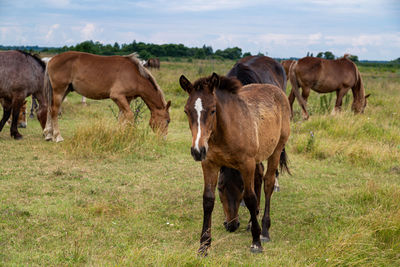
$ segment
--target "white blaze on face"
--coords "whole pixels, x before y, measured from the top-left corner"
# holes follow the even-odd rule
[[[197,136],[195,142],[195,149],[200,152],[199,145],[199,141],[201,134],[201,128],[200,124],[201,112],[203,110],[201,98],[198,98],[195,103],[195,110],[197,111],[198,119],[197,117],[198,123],[198,129]]]

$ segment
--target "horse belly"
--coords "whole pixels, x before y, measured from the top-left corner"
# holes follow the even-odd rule
[[[92,81],[85,80],[87,81],[74,81],[72,84],[74,92],[75,91],[79,94],[88,98],[97,100],[109,98],[110,94],[110,88],[105,87],[105,86],[100,84],[95,81],[91,80]]]

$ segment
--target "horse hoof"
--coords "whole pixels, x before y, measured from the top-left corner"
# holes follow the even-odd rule
[[[16,140],[20,140],[24,137],[21,135],[15,135],[14,138]]]
[[[58,143],[64,141],[64,140],[60,135],[58,136],[57,137],[56,139],[55,137],[55,142]]]
[[[198,253],[197,251],[198,256],[204,257],[208,256],[208,248],[204,247],[200,247],[202,248],[199,248]]]
[[[252,244],[250,248],[250,251],[253,253],[262,253],[263,249],[262,246],[256,245],[257,244]]]
[[[266,243],[266,242],[270,242],[271,241],[269,237],[261,235],[260,234],[260,238],[261,242]]]

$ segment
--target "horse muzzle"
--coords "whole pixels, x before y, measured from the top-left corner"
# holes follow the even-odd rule
[[[200,150],[194,149],[196,148],[191,147],[191,154],[195,161],[201,161],[205,159],[206,158],[206,154],[207,152],[205,147],[201,147]]]
[[[28,125],[24,122],[22,122],[18,124],[17,127],[20,128],[26,128],[27,126]]]

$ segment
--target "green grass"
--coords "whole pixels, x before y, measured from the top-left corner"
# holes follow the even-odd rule
[[[367,92],[372,93],[365,114],[355,116],[350,111],[352,95],[341,114],[332,116],[329,109],[321,105],[321,95],[311,92],[308,107],[311,115],[309,121],[302,121],[299,105],[295,101],[295,116],[287,148],[292,176],[283,175],[280,180],[281,192],[273,194],[272,209],[271,242],[264,245],[264,253],[256,255],[250,254],[251,234],[244,229],[249,216],[245,208],[240,209],[241,226],[236,233],[227,233],[223,226],[223,212],[218,197],[214,208],[212,232],[213,242],[207,259],[196,256],[202,223],[202,193],[203,183],[201,166],[190,157],[191,136],[183,109],[187,95],[179,86],[178,79],[182,73],[191,80],[215,72],[224,74],[234,65],[233,61],[195,61],[162,62],[161,70],[153,72],[168,100],[172,100],[171,121],[167,140],[160,139],[148,127],[149,112],[146,107],[143,118],[134,127],[119,125],[115,117],[116,107],[110,100],[100,101],[88,100],[88,106],[81,106],[79,95],[71,94],[63,105],[63,114],[59,121],[64,142],[58,144],[44,141],[38,121],[29,119],[28,128],[20,130],[25,139],[16,142],[10,138],[8,125],[0,134],[0,155],[2,162],[0,169],[0,265],[38,265],[199,266],[398,266],[400,262],[400,104],[400,78],[391,72],[378,70],[362,72]]]

